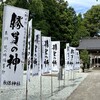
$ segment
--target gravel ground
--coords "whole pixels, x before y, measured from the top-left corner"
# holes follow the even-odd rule
[[[28,98],[27,100],[66,100],[66,99],[78,86],[83,80],[87,77],[88,73],[82,73],[78,71],[75,71],[73,72],[70,71],[65,73],[65,79],[64,81],[64,76],[63,74],[63,79],[59,81],[57,75],[53,75],[52,78],[52,85],[51,82],[51,76],[42,76],[41,78],[38,76],[32,77],[32,75],[29,83],[28,81]],[[5,87],[5,89],[1,88],[0,89],[0,100],[26,100],[26,75],[24,73],[23,82],[23,87],[19,88],[12,89],[8,88]],[[40,83],[40,79],[42,80]],[[40,85],[41,82],[41,87]],[[73,100],[75,99],[70,99]],[[52,90],[51,88],[52,86]],[[41,97],[40,95],[41,93]],[[77,100],[79,100],[78,98]]]
[[[68,100],[100,100],[100,67],[99,70],[92,70],[87,77],[79,86],[67,99]]]

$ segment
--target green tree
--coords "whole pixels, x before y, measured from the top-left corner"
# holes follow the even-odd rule
[[[64,50],[63,50],[65,47],[65,42],[69,42],[70,43],[73,37],[73,34],[75,34],[76,25],[76,21],[77,17],[75,12],[73,8],[69,7],[68,8],[68,3],[63,0],[57,0],[59,1],[53,0],[42,0],[44,9],[43,12],[44,12],[43,17],[44,21],[46,22],[45,25],[47,25],[46,28],[46,33],[47,31],[48,29],[48,33],[45,34],[48,36],[51,36],[53,40],[60,40],[61,42],[61,57],[65,57],[63,56],[64,52],[63,54]],[[45,32],[45,29],[44,30]]]
[[[89,54],[87,50],[82,50],[80,53],[80,59],[82,59],[83,63],[88,64],[89,64]]]
[[[27,0],[16,0],[14,4],[14,6],[26,9],[30,8],[29,7],[29,2],[28,4]],[[10,1],[12,0],[8,0]],[[8,3],[9,3],[9,2],[8,1]]]
[[[48,24],[46,24],[46,21],[43,19],[43,9],[44,9],[42,0],[29,0],[29,2],[27,2],[27,0],[20,0],[20,1],[17,0],[15,4],[15,6],[19,7],[29,9],[29,20],[32,18],[33,19],[33,22],[32,22],[33,24],[32,25],[33,25],[33,29],[37,28],[36,29],[38,29],[42,31],[42,28],[43,28],[44,31],[44,28],[42,27]],[[45,24],[43,26],[41,24]],[[45,32],[45,31],[44,32]]]
[[[80,13],[77,17],[77,22],[76,27],[77,25],[75,33],[73,36],[72,43],[71,41],[72,46],[76,46],[76,48],[79,44],[79,41],[81,38],[90,36],[88,31],[87,30],[87,29],[84,25],[82,15]]]
[[[15,4],[17,0],[6,0],[5,4],[12,5],[14,5]]]
[[[56,37],[54,38],[57,40],[69,40],[67,41],[71,42],[71,40],[73,36],[73,35],[75,32],[75,27],[74,29],[75,25],[75,22],[76,14],[73,8],[69,7],[68,8],[68,3],[63,0],[57,0],[60,2],[58,2],[55,0],[42,0],[44,9],[43,13],[44,11],[44,17],[43,17],[46,21],[49,27],[48,28],[48,36]]]
[[[92,37],[97,34],[100,28],[100,4],[95,6],[94,7],[93,5],[91,9],[87,11],[84,15],[84,24],[86,27],[88,31],[89,33],[90,31],[90,36],[92,36]]]
[[[33,29],[35,29],[35,28],[42,31],[42,35],[49,36],[51,36],[53,40],[59,40],[61,41],[61,45],[62,51],[65,47],[65,46],[64,42],[68,42],[71,43],[72,46],[78,46],[78,42],[81,37],[84,37],[89,35],[87,30],[83,23],[83,19],[80,13],[77,17],[76,13],[73,8],[68,6],[68,2],[66,2],[63,0],[28,0],[30,2],[27,2],[27,0],[13,0],[7,0],[6,3],[7,4],[13,5],[17,7],[26,8],[24,9],[29,9],[30,13],[29,19],[33,18]],[[1,23],[0,26],[1,28]],[[1,21],[1,17],[0,19]]]
[[[83,66],[81,66],[82,70],[83,73],[85,68],[89,68],[89,54],[87,50],[82,50],[80,53],[80,59],[82,60]]]

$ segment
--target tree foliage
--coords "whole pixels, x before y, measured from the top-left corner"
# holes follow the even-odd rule
[[[82,38],[90,36],[89,35],[89,33],[84,25],[83,20],[85,19],[83,19],[81,14],[80,13],[77,17],[77,21],[76,30],[71,43],[73,46],[78,46],[79,44],[79,40]]]
[[[64,42],[72,43],[70,44],[73,46],[77,46],[79,45],[79,41],[82,37],[93,36],[99,31],[100,27],[100,5],[94,6],[84,14],[84,16],[83,18],[81,14],[77,15],[73,8],[68,6],[68,2],[66,2],[63,0],[8,0],[4,3],[18,7],[25,8],[25,9],[29,9],[30,12],[29,17],[29,21],[32,17],[33,21],[33,29],[37,28],[35,29],[41,30],[42,34],[43,35],[47,36],[51,36],[52,38],[52,40],[60,40],[62,45],[61,47],[63,51],[64,46],[65,48]],[[0,34],[1,34],[2,24],[2,11],[3,9],[1,4],[0,7]],[[1,38],[1,35],[0,36]]]
[[[84,15],[84,25],[85,25],[87,29],[90,34],[91,37],[92,35],[92,37],[97,34],[100,28],[100,4],[95,6],[94,7],[93,5],[91,9],[87,11]]]
[[[66,42],[70,43],[71,45],[72,46],[77,47],[79,44],[79,40],[84,37],[91,36],[93,36],[100,31],[100,5],[93,6],[92,8],[87,11],[84,15],[84,17],[83,18],[81,14],[76,15],[76,14],[75,10],[71,7],[69,7],[68,2],[64,0],[6,0],[5,4],[6,4],[22,8],[27,9],[29,9],[29,21],[32,17],[33,21],[32,24],[33,30],[36,29],[41,30],[42,34],[42,35],[47,36],[51,36],[51,40],[61,41],[61,51],[60,55],[62,60],[62,65],[64,62],[64,50]],[[89,62],[88,53],[86,50],[82,50],[84,51],[81,51],[81,57],[85,63],[87,63]],[[3,4],[1,4],[0,7],[0,40],[1,40],[2,26]],[[0,42],[1,44],[1,41]]]
[[[82,50],[80,53],[80,58],[82,59],[83,63],[88,64],[89,64],[89,54],[87,50]]]

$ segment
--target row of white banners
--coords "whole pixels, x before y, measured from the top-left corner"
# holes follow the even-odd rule
[[[77,48],[71,47],[69,46],[69,42],[68,44],[67,42],[66,47],[64,50],[65,55],[64,53],[65,57],[65,69],[66,71],[71,70],[78,70],[80,67],[80,60],[79,51],[75,49]]]
[[[51,73],[53,71],[59,72],[57,71],[59,71],[60,63],[60,41],[51,41],[51,37],[47,37],[43,36],[41,38],[41,31],[35,30],[34,35],[34,47],[33,62],[33,67],[32,72],[33,76],[35,75],[39,75],[47,73]]]
[[[27,44],[27,80],[31,79],[30,78],[31,63],[32,65],[33,63],[32,74],[33,76],[47,73],[51,73],[53,71],[59,72],[60,64],[60,41],[51,41],[51,37],[49,37],[41,36],[41,31],[35,30],[34,33],[34,46],[33,59],[32,61],[31,57],[32,33],[32,20],[31,20],[28,22],[29,11],[25,9],[15,7],[6,5],[4,8],[3,19],[3,26],[2,39],[2,43],[1,62],[0,81],[0,85],[3,86],[21,86],[23,81],[23,71],[25,59],[25,53],[26,41],[26,37],[28,37]],[[79,53],[76,49],[74,52],[76,53],[70,54],[70,51],[68,55],[68,49],[66,45],[65,54],[65,69],[68,70],[72,69],[79,68],[78,64],[79,60]],[[71,51],[72,53],[72,47],[69,47]],[[68,63],[68,58],[69,60],[70,58],[69,62],[73,62],[72,63]],[[27,32],[27,25],[28,27],[28,35]],[[73,60],[72,59],[72,54],[73,56]],[[74,55],[76,57],[74,58]],[[74,47],[73,49],[75,49]],[[76,64],[77,61],[77,65]]]

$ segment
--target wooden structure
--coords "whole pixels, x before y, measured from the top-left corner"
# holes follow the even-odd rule
[[[95,37],[91,38],[84,38],[80,40],[79,47],[76,48],[79,50],[79,51],[84,49],[88,50],[90,58],[90,66],[93,67],[100,67],[100,37]]]

